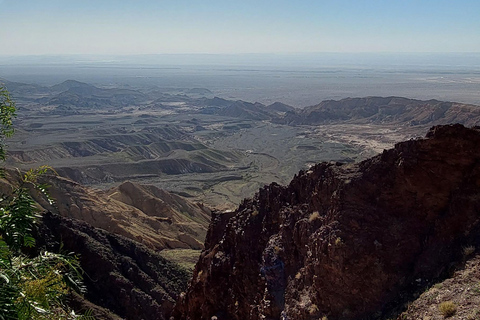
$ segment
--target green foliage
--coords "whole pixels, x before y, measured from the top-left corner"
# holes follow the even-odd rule
[[[13,118],[16,116],[15,112],[16,112],[15,104],[6,88],[0,85],[0,160],[5,160],[6,154],[5,148],[4,139],[9,137],[13,135],[14,131],[13,126]]]
[[[82,275],[78,260],[73,254],[56,254],[45,251],[34,257],[30,257],[22,253],[22,249],[35,246],[35,240],[32,235],[36,220],[39,216],[34,201],[31,197],[26,186],[30,186],[40,191],[45,187],[36,184],[35,179],[40,174],[45,173],[46,167],[38,170],[30,170],[23,178],[21,185],[13,191],[11,195],[3,197],[0,202],[0,320],[21,319],[78,319],[63,302],[65,297],[71,288],[81,292],[84,288],[81,282]]]
[[[38,210],[35,203],[29,193],[35,190],[43,194],[51,201],[46,192],[47,185],[37,183],[37,178],[48,171],[49,167],[45,166],[34,170],[30,170],[22,177],[20,185],[12,190],[11,194],[0,196],[0,320],[18,320],[37,319],[41,320],[66,319],[94,319],[88,314],[82,316],[77,315],[64,304],[64,299],[71,289],[81,292],[84,288],[81,281],[82,274],[78,259],[72,254],[57,254],[44,251],[37,255],[31,256],[24,254],[25,249],[35,247],[35,240],[32,235],[36,221],[39,217]],[[0,86],[0,160],[5,160],[5,149],[4,138],[13,135],[12,119],[15,115],[15,106],[6,89]]]
[[[35,220],[37,217],[36,212],[32,209],[34,206],[34,202],[25,188],[20,188],[15,190],[11,197],[0,199],[0,233],[5,244],[9,247],[12,252],[17,253],[23,247],[32,247],[35,245],[35,241],[31,234]]]

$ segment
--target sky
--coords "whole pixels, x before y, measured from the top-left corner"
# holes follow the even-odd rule
[[[186,53],[227,54],[252,53],[375,52],[480,52],[480,0],[268,0],[43,0],[0,0],[0,55],[104,54],[182,54]]]

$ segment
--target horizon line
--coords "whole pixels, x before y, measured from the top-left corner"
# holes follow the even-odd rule
[[[173,53],[52,53],[30,54],[4,54],[0,53],[0,57],[29,57],[52,56],[176,56],[174,55],[182,56],[186,56],[190,55],[195,56],[215,56],[222,55],[226,56],[247,55],[277,55],[281,56],[296,55],[310,55],[333,54],[337,54],[341,55],[348,54],[348,55],[357,54],[361,55],[366,54],[387,54],[385,55],[396,54],[400,55],[407,54],[464,54],[480,54],[480,51],[401,51],[325,51],[311,52],[307,51],[303,52],[299,51],[300,52],[255,52],[233,53],[215,53],[201,52],[189,53],[185,52]]]

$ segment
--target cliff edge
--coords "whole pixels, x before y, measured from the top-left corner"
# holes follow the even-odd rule
[[[259,190],[253,199],[246,199],[234,213],[213,214],[204,249],[196,268],[188,290],[178,301],[174,313],[175,319],[247,319],[317,319],[327,316],[329,320],[380,318],[404,302],[410,293],[430,284],[450,272],[453,264],[462,259],[462,248],[480,244],[480,128],[469,129],[459,125],[434,126],[424,139],[403,142],[375,157],[357,164],[322,163],[298,174],[287,187],[274,183]]]

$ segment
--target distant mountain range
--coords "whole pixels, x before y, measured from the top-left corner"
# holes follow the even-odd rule
[[[337,101],[333,100],[324,101],[317,105],[306,108],[297,112],[288,112],[279,122],[292,125],[315,125],[335,122],[376,123],[374,124],[391,123],[397,123],[407,125],[441,124],[454,123],[461,123],[469,126],[478,124],[480,119],[480,108],[476,106],[450,102],[445,102],[434,100],[423,101],[398,97],[367,97],[365,98],[348,98]]]
[[[18,95],[20,99],[32,100],[41,105],[55,107],[51,113],[70,114],[78,114],[85,110],[96,110],[106,108],[115,108],[133,106],[176,109],[162,104],[162,102],[183,102],[189,107],[175,112],[209,114],[242,119],[262,121],[266,120],[281,124],[294,125],[315,125],[339,122],[364,123],[401,123],[405,125],[430,125],[452,123],[460,123],[466,125],[476,125],[480,123],[480,109],[476,106],[452,102],[446,102],[435,100],[418,100],[399,97],[380,97],[348,98],[340,100],[326,100],[316,105],[300,109],[278,102],[266,106],[257,102],[253,103],[239,100],[233,101],[217,97],[209,98],[201,96],[213,94],[208,89],[200,88],[178,90],[177,95],[157,90],[140,90],[128,88],[100,88],[93,85],[73,80],[68,80],[56,85],[49,87],[13,82],[2,80],[14,96]],[[41,95],[40,98],[29,99],[29,95]]]

